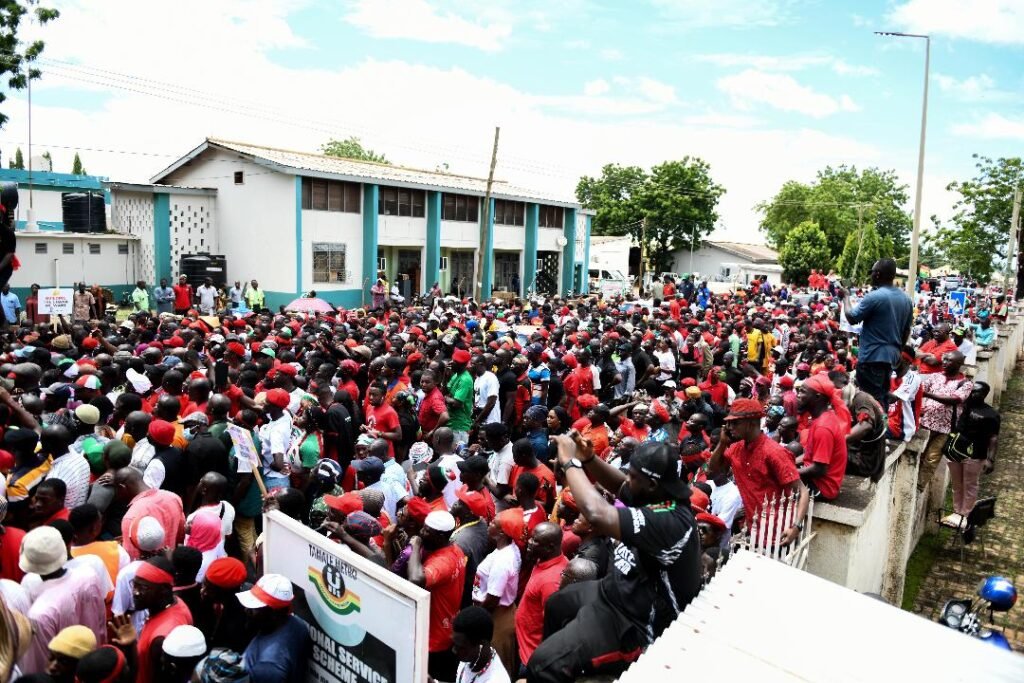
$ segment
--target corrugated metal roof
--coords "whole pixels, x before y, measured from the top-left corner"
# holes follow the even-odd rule
[[[1024,657],[995,647],[898,608],[758,554],[740,550],[730,560],[684,611],[619,679],[619,683],[649,683],[678,680],[745,680],[775,683],[841,683],[891,681],[1024,681]]]
[[[446,190],[479,196],[486,195],[486,179],[482,178],[344,158],[213,138],[208,138],[206,142],[152,178],[152,182],[160,182],[184,164],[198,156],[211,146],[239,153],[280,171],[359,182],[374,181],[381,184],[429,190]],[[579,204],[572,198],[556,196],[540,191],[523,188],[496,179],[492,186],[492,197],[544,203],[578,208]]]
[[[704,241],[707,245],[718,248],[745,259],[754,263],[766,263],[777,262],[778,258],[778,253],[766,245],[747,243],[743,243],[720,241]]]

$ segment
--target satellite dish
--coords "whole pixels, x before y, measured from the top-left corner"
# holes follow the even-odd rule
[[[556,242],[557,246],[562,247],[566,246],[568,243],[567,237],[561,235],[557,237]]]

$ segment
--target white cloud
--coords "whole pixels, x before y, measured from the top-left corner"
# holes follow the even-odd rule
[[[837,99],[802,85],[789,75],[770,73],[749,69],[739,73],[724,77],[717,81],[717,88],[729,95],[734,105],[741,109],[748,110],[757,104],[764,104],[783,111],[792,111],[818,118],[827,116],[843,111],[856,111],[860,108],[846,94]]]
[[[961,79],[946,74],[935,73],[933,79],[939,87],[940,91],[958,99],[969,102],[985,101],[989,102],[1002,101],[1019,98],[1019,95],[997,89],[995,80],[984,73],[974,75]]]
[[[1012,119],[996,113],[991,113],[979,120],[957,124],[952,127],[952,132],[956,135],[967,137],[990,140],[1000,139],[1024,141],[1024,118]]]
[[[787,6],[791,3],[786,0],[718,0],[714,3],[703,0],[653,0],[654,6],[660,10],[663,16],[678,28],[699,28],[724,26],[742,28],[760,26],[775,26],[787,20]]]
[[[500,50],[512,32],[512,24],[499,19],[483,22],[470,20],[450,11],[441,11],[425,0],[356,0],[345,20],[376,38],[395,38],[434,43],[449,43],[463,45],[491,52]]]
[[[830,55],[816,54],[766,55],[737,53],[713,53],[697,55],[695,59],[699,62],[709,63],[724,67],[747,67],[763,71],[799,71],[814,67],[828,66],[838,75],[861,76],[876,75],[879,71],[872,67],[851,64]]]
[[[677,100],[674,87],[649,77],[640,77],[636,83],[636,88],[643,96],[652,101],[661,104],[674,104]]]
[[[603,48],[599,53],[602,59],[606,61],[620,61],[624,56],[621,50],[614,48]]]
[[[584,84],[584,94],[588,96],[598,96],[607,93],[610,89],[608,82],[603,79],[595,79]]]
[[[1024,4],[1019,0],[973,0],[969,2],[962,0],[909,0],[897,6],[888,14],[887,19],[896,27],[910,32],[945,36],[998,44],[1024,44]]]

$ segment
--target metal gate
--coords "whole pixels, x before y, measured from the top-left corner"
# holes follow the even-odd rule
[[[559,270],[560,252],[538,252],[537,259],[537,268],[536,281],[532,289],[539,294],[554,294],[559,292],[558,279]]]
[[[421,252],[418,250],[399,250],[398,255],[398,267],[397,269],[398,279],[402,281],[399,287],[408,288],[408,292],[403,291],[402,294],[408,298],[419,294],[420,290],[421,258]],[[403,274],[408,276],[408,280],[406,281],[401,278]],[[408,282],[408,286],[403,283]]]
[[[474,267],[474,255],[472,251],[451,251],[449,255],[449,262],[451,282],[449,290],[451,294],[462,297],[472,294],[474,287],[473,275]]]
[[[513,281],[518,285],[519,279],[520,257],[518,252],[496,252],[494,258],[495,277],[493,285],[495,290],[513,292]],[[515,290],[520,289],[517,286]]]

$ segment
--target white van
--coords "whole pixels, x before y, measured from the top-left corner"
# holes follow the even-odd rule
[[[613,269],[611,270],[598,268],[588,270],[589,282],[589,290],[591,294],[601,293],[608,297],[615,296],[625,296],[631,291],[632,287],[629,278],[621,273],[621,271]]]

